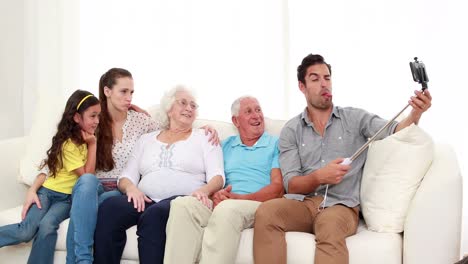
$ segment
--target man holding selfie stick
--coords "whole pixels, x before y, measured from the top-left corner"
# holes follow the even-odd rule
[[[280,154],[280,166],[282,171],[284,184],[287,193],[284,198],[275,199],[265,202],[258,208],[255,219],[254,240],[254,261],[259,264],[286,263],[286,247],[285,232],[294,231],[314,233],[316,238],[315,263],[349,263],[349,258],[345,238],[356,233],[359,220],[359,190],[366,154],[358,155],[349,166],[342,164],[345,157],[352,157],[354,152],[386,125],[387,121],[362,109],[334,106],[332,102],[331,67],[320,55],[310,54],[303,59],[297,70],[299,88],[306,98],[307,106],[303,112],[286,123],[281,133],[279,142]],[[408,102],[412,109],[409,115],[399,123],[392,121],[375,139],[381,139],[410,125],[418,123],[423,113],[430,108],[432,99],[428,90],[415,92]]]

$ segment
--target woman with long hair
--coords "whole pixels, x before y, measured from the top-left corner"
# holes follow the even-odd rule
[[[161,126],[145,113],[133,110],[139,108],[132,105],[132,98],[134,91],[134,84],[132,74],[127,70],[120,68],[112,68],[102,75],[99,82],[99,97],[102,110],[97,137],[99,143],[97,147],[96,176],[81,177],[73,189],[72,198],[72,205],[70,215],[70,221],[67,236],[67,263],[93,263],[93,257],[92,252],[98,207],[101,202],[110,197],[122,195],[117,188],[117,180],[126,164],[140,136],[147,133],[155,131]],[[210,141],[214,144],[218,144],[219,140],[216,131],[207,126],[205,133],[211,132]]]

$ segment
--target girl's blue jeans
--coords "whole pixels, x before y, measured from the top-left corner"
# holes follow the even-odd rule
[[[34,203],[28,211],[24,220],[19,223],[4,226],[0,227],[0,247],[8,245],[13,245],[29,241],[34,238],[30,255],[29,256],[28,263],[52,264],[53,262],[57,238],[57,232],[60,223],[69,217],[71,205],[71,195],[53,191],[42,186],[37,193],[43,209],[39,209]]]

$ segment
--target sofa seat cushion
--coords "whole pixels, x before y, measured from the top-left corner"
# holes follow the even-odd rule
[[[346,239],[350,257],[350,264],[376,263],[391,264],[401,264],[402,260],[403,238],[401,234],[389,233],[379,233],[367,230],[365,224],[361,221],[356,234]],[[287,264],[293,264],[314,263],[315,247],[315,235],[301,232],[286,232],[287,252]],[[253,263],[253,229],[248,229],[243,231],[241,238],[236,264]]]
[[[0,213],[0,226],[6,225],[9,224],[19,223],[21,220],[21,216],[22,206],[18,206],[13,208],[5,210]],[[58,232],[58,237],[56,246],[56,250],[66,251],[66,231],[68,227],[68,219],[63,222],[60,225]],[[31,245],[31,242],[27,243]]]
[[[122,260],[138,260],[137,238],[136,231],[136,225],[127,230],[127,242],[123,253]],[[10,209],[5,210],[0,212],[0,226],[17,223],[21,221],[21,216],[22,206],[18,206]],[[68,219],[61,223],[58,232],[58,237],[56,247],[56,251],[66,251],[66,238],[69,220]],[[23,245],[31,246],[31,242],[30,242]]]
[[[377,263],[388,264],[401,263],[402,259],[403,241],[402,234],[388,233],[379,233],[367,230],[365,224],[361,221],[356,235],[347,238],[346,240],[349,251],[350,259],[350,264]],[[288,256],[288,264],[292,264],[313,263],[315,248],[315,235],[299,232],[288,232],[285,237],[288,244],[287,254]],[[240,242],[236,264],[253,263],[253,229],[248,229],[243,231]],[[127,242],[123,253],[122,260],[138,260],[138,251],[137,244],[136,225],[127,230]],[[0,212],[0,226],[19,222],[22,208],[22,206],[20,206]],[[58,238],[56,248],[57,251],[66,251],[66,234],[69,221],[68,219],[61,223],[58,233]],[[31,242],[23,245],[30,247]]]

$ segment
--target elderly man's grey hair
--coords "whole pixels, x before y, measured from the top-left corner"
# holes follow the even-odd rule
[[[160,127],[166,129],[169,127],[169,118],[168,113],[172,107],[176,99],[176,94],[179,92],[186,92],[194,96],[193,92],[185,86],[181,85],[178,85],[173,88],[164,94],[160,101],[160,104],[159,109],[156,114],[156,120],[160,120]],[[196,110],[194,110],[194,111],[196,115]]]
[[[258,101],[258,99],[252,96],[248,95],[245,95],[238,98],[232,103],[231,108],[231,112],[232,116],[236,116],[236,118],[239,114],[240,106],[241,101],[244,99],[249,99],[247,98],[253,99],[257,101]]]

